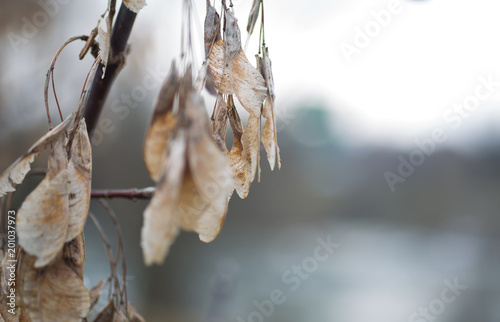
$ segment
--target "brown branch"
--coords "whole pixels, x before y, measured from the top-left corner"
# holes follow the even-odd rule
[[[104,78],[103,77],[103,65],[99,64],[96,72],[85,108],[84,115],[90,137],[94,130],[109,92],[114,81],[124,64],[124,58],[126,53],[127,43],[137,14],[131,11],[122,3],[115,22],[111,37],[110,46],[110,55]]]
[[[91,190],[91,198],[102,198],[106,199],[119,198],[131,199],[132,200],[138,199],[147,200],[151,199],[154,193],[155,189],[154,187],[149,187],[141,189],[132,189],[110,190]]]

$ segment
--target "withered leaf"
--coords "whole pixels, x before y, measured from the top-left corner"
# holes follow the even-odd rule
[[[170,147],[163,166],[154,196],[144,213],[144,222],[141,233],[141,246],[143,251],[145,265],[161,264],[166,256],[170,246],[178,234],[179,216],[176,208],[186,163],[185,157],[186,149],[186,143],[184,130],[180,130],[176,136],[172,137],[169,143]]]
[[[133,12],[137,13],[147,5],[146,0],[123,0],[124,5],[125,4],[127,8]]]
[[[219,92],[223,94],[230,95],[234,93],[233,83],[231,73],[231,68],[225,57],[225,45],[224,41],[220,37],[213,45],[210,53],[209,60],[209,71],[213,78],[214,84],[216,88]]]
[[[242,158],[245,161],[246,165],[247,176],[252,183],[254,179],[259,161],[260,134],[260,117],[261,116],[257,117],[251,114],[248,119],[247,125],[244,132],[242,136],[242,143],[243,147]]]
[[[200,194],[202,199],[206,201],[208,206],[202,214],[204,218],[205,224],[201,226],[195,225],[194,230],[200,235],[200,239],[205,240],[214,239],[217,233],[206,230],[211,227],[216,227],[220,230],[225,213],[228,197],[234,188],[233,177],[232,171],[227,159],[225,151],[221,151],[211,138],[208,123],[208,119],[202,98],[198,95],[192,95],[186,107],[189,116],[192,121],[188,134],[188,158],[190,170],[195,184]],[[198,230],[203,227],[205,229],[202,233]],[[213,224],[208,224],[207,221],[213,221]]]
[[[20,276],[20,281],[22,297],[23,301],[29,312],[31,319],[35,322],[48,322],[46,321],[63,322],[80,321],[88,314],[90,307],[90,299],[88,290],[85,288],[82,281],[72,269],[67,266],[61,258],[52,265],[43,269],[38,269],[34,266],[36,258],[25,253],[21,261]]]
[[[226,63],[229,64],[240,52],[242,50],[241,45],[241,37],[240,30],[238,25],[237,20],[232,11],[232,9],[226,9],[225,14],[225,20],[224,41],[226,45],[225,48],[225,53]]]
[[[61,250],[66,239],[68,223],[68,162],[66,152],[62,140],[58,140],[49,158],[48,172],[43,180],[25,200],[19,210],[17,217],[17,227],[19,239],[19,243],[24,249],[28,253],[37,257],[34,267],[42,267],[50,263]]]
[[[249,113],[255,117],[259,117],[261,112],[261,107],[267,95],[267,90],[264,79],[257,69],[253,67],[242,50],[241,50],[234,60],[232,68],[232,75],[234,83],[234,89],[237,97],[242,105]]]
[[[177,91],[179,89],[177,69],[173,61],[168,77],[165,79],[156,102],[153,114],[144,144],[143,156],[146,167],[152,179],[157,181],[160,174],[167,147],[167,142],[170,135],[176,124],[177,118],[173,113],[174,103]]]
[[[86,125],[85,120],[81,119],[74,139],[71,148],[71,155],[68,166],[69,195],[68,214],[68,226],[66,240],[67,242],[75,238],[83,231],[90,205],[92,165],[91,146]]]
[[[235,106],[232,96],[228,96],[228,116],[233,136],[233,144],[229,156],[229,161],[234,174],[235,188],[238,195],[243,199],[247,197],[249,193],[251,181],[248,175],[246,160],[242,158],[243,146],[241,140],[243,133],[243,127]]]
[[[216,105],[214,109],[213,115],[211,121],[211,132],[214,140],[221,150],[225,152],[227,150],[226,147],[225,140],[227,128],[228,120],[227,108],[227,104],[223,98],[222,94],[219,93],[217,97]]]
[[[210,49],[215,42],[220,39],[220,17],[215,8],[211,5],[211,1],[207,0],[206,3],[207,7],[206,11],[206,15],[204,23],[204,35],[205,55],[208,56]]]
[[[75,114],[74,113],[69,116],[61,123],[48,132],[43,136],[34,144],[33,144],[25,154],[19,158],[7,169],[0,176],[0,197],[4,195],[8,192],[15,191],[14,185],[22,183],[27,173],[29,172],[31,164],[39,153],[47,149],[64,135],[74,118]]]

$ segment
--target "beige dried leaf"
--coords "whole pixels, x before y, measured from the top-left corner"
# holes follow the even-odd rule
[[[168,139],[176,125],[177,118],[173,113],[174,103],[177,92],[179,88],[177,70],[174,61],[168,76],[163,84],[156,102],[151,122],[146,135],[143,152],[143,156],[146,167],[152,179],[156,181],[158,180],[162,167],[162,163],[166,153]]]
[[[237,97],[242,105],[249,113],[255,117],[259,117],[261,113],[261,107],[267,95],[267,89],[265,86],[265,80],[257,69],[253,67],[242,50],[241,50],[234,60],[232,67],[232,75],[234,83],[234,89]]]
[[[98,315],[94,321],[95,322],[129,322],[129,321],[125,315],[117,308],[113,299],[111,299],[106,306]]]
[[[72,322],[70,321],[80,322],[82,318],[86,317],[90,308],[90,296],[81,279],[71,268],[67,266],[61,258],[52,265],[43,269],[37,269],[35,266],[35,257],[25,254],[22,259],[20,273],[20,281],[22,297],[24,304],[29,311],[29,315],[34,322]]]
[[[17,228],[19,239],[19,243],[24,249],[28,253],[37,257],[34,267],[43,267],[52,262],[62,248],[66,239],[68,223],[68,163],[65,149],[61,139],[56,144],[49,158],[49,163],[47,175],[31,194],[26,198],[18,212],[17,219]]]
[[[254,179],[259,161],[260,134],[260,117],[257,117],[251,114],[248,119],[247,125],[241,139],[243,147],[242,155],[242,159],[245,161],[246,165],[247,176],[252,183]]]
[[[225,151],[221,151],[217,146],[211,137],[208,125],[208,119],[202,98],[197,95],[193,95],[186,108],[188,115],[192,121],[191,125],[188,132],[188,156],[189,165],[193,180],[202,199],[206,201],[207,206],[202,213],[200,218],[204,218],[204,223],[200,226],[196,224],[193,230],[199,234],[201,240],[211,240],[217,236],[225,216],[225,211],[227,203],[227,196],[234,190],[233,175]],[[213,227],[218,231],[209,231]]]
[[[175,137],[173,137],[169,143],[169,150],[163,165],[162,169],[155,193],[144,213],[144,222],[141,233],[141,246],[143,250],[144,261],[146,265],[161,264],[166,256],[170,246],[173,242],[178,234],[179,216],[177,209],[177,202],[179,197],[181,185],[186,164],[186,143],[184,131],[180,130]]]
[[[209,59],[209,69],[210,73],[213,78],[214,84],[216,88],[221,94],[230,95],[234,93],[233,83],[231,73],[231,65],[227,63],[225,56],[225,43],[220,37],[213,45],[210,54]]]
[[[75,113],[74,113],[69,116],[60,124],[49,131],[30,147],[26,153],[15,161],[13,164],[0,175],[0,197],[9,192],[15,191],[14,185],[22,183],[26,175],[29,171],[31,167],[31,164],[39,153],[47,149],[63,136],[74,119]]]
[[[71,148],[71,154],[68,166],[69,193],[68,226],[66,241],[67,242],[77,237],[83,231],[90,205],[91,191],[92,162],[91,147],[86,125],[85,120],[81,119],[74,139]]]
[[[228,116],[233,136],[233,144],[229,156],[229,161],[234,175],[233,176],[235,184],[235,189],[240,198],[245,199],[249,193],[251,181],[249,177],[248,178],[247,164],[245,160],[242,156],[243,150],[243,146],[241,140],[243,133],[243,127],[235,106],[232,96],[229,96],[228,101]]]
[[[262,137],[262,141],[266,151],[271,170],[274,170],[276,158],[278,162],[278,168],[281,168],[281,160],[279,152],[279,148],[277,140],[276,119],[274,115],[274,104],[275,96],[274,83],[272,71],[272,65],[268,53],[268,47],[262,47],[263,57],[257,57],[257,63],[258,67],[265,79],[269,94],[263,106],[262,115],[267,119],[263,129]]]
[[[133,12],[137,13],[147,5],[146,0],[123,0],[123,2],[127,8]]]
[[[218,93],[217,100],[216,104],[211,121],[211,131],[213,139],[221,150],[225,152],[227,150],[225,142],[228,121],[227,104],[224,100],[222,94]]]

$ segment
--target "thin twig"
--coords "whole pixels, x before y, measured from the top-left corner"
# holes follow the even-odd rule
[[[56,61],[63,50],[67,45],[74,41],[79,40],[87,41],[89,37],[84,35],[82,36],[78,36],[72,37],[65,42],[58,50],[54,56],[51,63],[48,71],[46,77],[44,88],[44,97],[46,110],[49,126],[49,130],[53,129],[53,124],[51,119],[50,114],[48,99],[48,91],[50,78],[53,77],[53,73]],[[60,108],[59,111],[60,115],[62,119],[62,114]],[[58,108],[59,108],[58,102],[57,102]],[[58,100],[56,96],[56,101]],[[54,90],[55,93],[55,87]]]
[[[136,199],[147,200],[151,199],[155,191],[155,187],[149,187],[141,189],[127,189],[111,190],[113,189],[107,190],[91,190],[91,198],[102,198],[107,199],[118,198],[122,198],[134,200]]]

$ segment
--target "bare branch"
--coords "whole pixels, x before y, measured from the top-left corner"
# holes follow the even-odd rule
[[[118,198],[122,198],[135,200],[136,199],[147,200],[151,199],[155,191],[155,187],[149,187],[141,189],[132,189],[110,190],[92,190],[91,194],[91,198],[102,198],[107,199]]]

